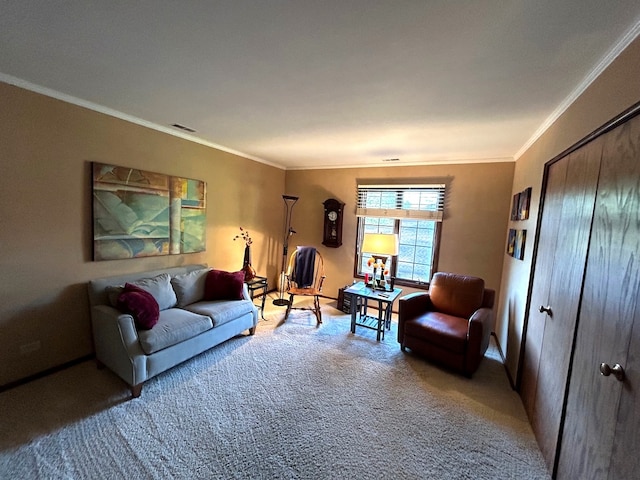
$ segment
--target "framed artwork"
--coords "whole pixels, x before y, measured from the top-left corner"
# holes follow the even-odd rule
[[[525,220],[529,218],[529,213],[531,197],[532,187],[528,187],[523,191],[513,195],[511,211],[510,218],[511,221]]]
[[[515,247],[516,235],[516,230],[514,229],[510,229],[509,232],[508,237],[507,248],[506,253],[510,256],[514,256]]]
[[[529,218],[529,213],[531,194],[532,189],[533,188],[529,187],[523,191],[519,195],[519,203],[518,220],[525,220]]]
[[[206,182],[130,168],[93,162],[92,168],[93,220],[93,261],[198,252],[205,250],[206,214]]]
[[[520,193],[518,193],[513,195],[512,206],[510,219],[515,221],[519,219],[520,197]]]
[[[526,230],[517,230],[516,234],[515,243],[514,253],[513,255],[515,259],[524,260],[525,247],[526,241]]]

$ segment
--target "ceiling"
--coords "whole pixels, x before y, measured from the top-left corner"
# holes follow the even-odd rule
[[[465,2],[421,0],[299,0],[136,1],[130,2],[25,0],[0,3],[0,81],[11,83],[287,169],[490,161],[513,161],[544,129],[640,31],[640,3],[636,0],[478,0]],[[192,135],[170,126],[175,123],[197,130]]]

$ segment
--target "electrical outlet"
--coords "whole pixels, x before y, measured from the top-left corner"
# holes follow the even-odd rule
[[[41,342],[38,340],[32,342],[24,344],[20,346],[20,354],[22,355],[26,355],[30,353],[34,352],[40,349],[41,347]]]

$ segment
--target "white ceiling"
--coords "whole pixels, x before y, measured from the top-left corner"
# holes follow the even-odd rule
[[[182,133],[169,125],[178,123],[197,130],[191,138],[288,169],[478,161],[512,161],[540,132],[640,30],[640,2],[636,0],[474,0],[251,0],[181,1],[20,0],[0,2],[0,79],[165,131]],[[397,163],[381,163],[388,158],[399,158]]]

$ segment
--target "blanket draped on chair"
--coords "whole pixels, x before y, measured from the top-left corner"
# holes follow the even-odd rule
[[[298,251],[296,255],[295,264],[294,276],[293,280],[295,281],[299,288],[306,288],[312,286],[314,282],[314,272],[316,251],[316,247],[298,247]]]

